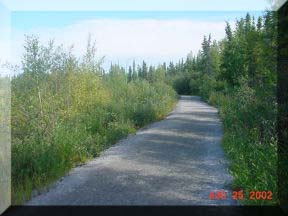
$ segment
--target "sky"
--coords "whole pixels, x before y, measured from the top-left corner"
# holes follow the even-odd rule
[[[261,10],[265,9],[269,6],[269,2],[274,2],[280,0],[104,0],[36,0],[0,0],[5,5],[12,11],[32,11],[30,10],[37,11],[69,11],[73,10],[84,11],[90,10],[105,11],[171,11],[213,11],[236,11]]]
[[[10,14],[9,10],[0,3],[0,76],[3,75],[8,75],[9,73],[9,71],[2,67],[2,63],[3,65],[9,59],[10,55],[10,41],[11,43],[10,34],[11,27],[10,18]]]
[[[191,50],[195,55],[201,47],[203,36],[211,33],[212,39],[221,40],[225,35],[225,22],[228,21],[233,25],[236,18],[245,16],[246,12],[185,12],[134,12],[129,11],[125,12],[12,12],[11,21],[11,30],[13,63],[20,63],[23,51],[24,35],[37,35],[43,44],[47,43],[50,39],[54,39],[56,44],[63,44],[65,48],[74,45],[74,54],[79,57],[85,53],[88,35],[90,34],[96,42],[98,57],[105,56],[104,67],[107,69],[111,63],[118,63],[126,68],[131,65],[133,60],[140,63],[143,59],[150,64],[156,65],[163,62],[176,61],[185,57]],[[262,12],[250,12],[258,16]]]
[[[135,59],[138,64],[144,59],[148,64],[156,65],[163,62],[176,61],[186,57],[191,50],[195,55],[201,47],[203,36],[211,33],[212,39],[221,40],[225,35],[225,22],[229,21],[233,26],[236,18],[244,17],[248,11],[257,17],[262,14],[265,9],[269,7],[266,0],[240,1],[217,0],[219,1],[207,0],[198,1],[194,0],[159,0],[155,1],[149,0],[108,0],[104,1],[96,0],[81,0],[70,0],[68,5],[67,0],[59,0],[54,5],[52,0],[44,0],[40,1],[30,0],[23,1],[11,0],[1,0],[0,5],[1,14],[1,1],[10,12],[9,26],[12,32],[5,37],[11,38],[11,55],[10,62],[20,65],[23,52],[24,35],[37,35],[42,43],[46,44],[50,39],[54,39],[56,44],[62,44],[67,48],[73,44],[73,53],[79,57],[84,54],[89,33],[96,40],[97,54],[99,58],[105,55],[104,68],[107,69],[111,63],[118,63],[127,68]],[[7,54],[0,51],[0,59]]]

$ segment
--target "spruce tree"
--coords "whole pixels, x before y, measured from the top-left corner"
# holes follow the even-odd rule
[[[128,82],[131,82],[133,78],[132,79],[133,74],[131,66],[129,66],[128,73]]]

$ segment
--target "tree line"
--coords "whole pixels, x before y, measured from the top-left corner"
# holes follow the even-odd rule
[[[95,57],[95,43],[88,39],[86,54],[81,58],[76,58],[71,48],[66,49],[62,46],[55,46],[52,40],[46,45],[41,44],[36,36],[27,36],[21,68],[23,72],[11,78],[11,122],[12,144],[12,203],[19,204],[30,199],[34,190],[39,191],[69,171],[72,167],[96,156],[120,139],[149,123],[161,119],[172,110],[176,102],[177,97],[176,93],[171,86],[167,85],[164,81],[150,82],[144,79],[138,79],[127,81],[127,75],[119,65],[112,65],[110,71],[105,73],[102,67],[103,60]]]
[[[196,55],[189,53],[186,58],[175,63],[171,62],[166,66],[166,62],[157,68],[147,67],[145,62],[135,71],[135,66],[129,67],[128,80],[139,79],[153,80],[153,75],[159,77],[174,88],[178,94],[185,94],[200,95],[205,100],[218,108],[224,127],[224,136],[222,141],[224,149],[231,162],[230,170],[235,178],[232,188],[248,191],[255,190],[268,190],[273,191],[273,201],[244,199],[243,203],[254,204],[271,204],[277,202],[277,135],[276,131],[277,113],[277,99],[276,95],[277,85],[277,12],[267,11],[262,15],[256,18],[248,14],[244,17],[236,20],[234,29],[227,21],[225,29],[225,38],[219,41],[213,40],[211,35],[204,36],[201,49]]]

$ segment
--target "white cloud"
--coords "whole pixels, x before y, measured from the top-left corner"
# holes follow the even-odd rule
[[[225,22],[210,22],[186,20],[155,20],[151,19],[133,20],[124,20],[101,19],[97,20],[90,20],[84,21],[62,28],[54,28],[56,29],[46,28],[32,29],[27,32],[19,31],[13,32],[12,51],[15,61],[19,61],[23,48],[24,34],[35,34],[39,35],[42,42],[45,42],[54,37],[56,44],[61,43],[67,46],[74,44],[75,53],[80,56],[85,50],[88,34],[91,33],[96,40],[97,46],[98,54],[102,56],[106,56],[106,61],[119,61],[124,64],[132,61],[133,58],[142,58],[150,60],[151,63],[166,60],[166,61],[178,59],[186,56],[188,52],[192,50],[196,54],[200,48],[203,36],[211,33],[213,39],[222,39],[225,34]]]

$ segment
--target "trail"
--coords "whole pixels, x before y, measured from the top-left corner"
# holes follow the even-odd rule
[[[47,192],[33,198],[25,205],[225,205],[236,204],[231,198],[229,187],[233,178],[228,174],[227,162],[220,144],[223,133],[222,125],[217,114],[217,110],[205,103],[198,96],[181,96],[176,108],[166,119],[152,124],[125,139],[121,140],[117,144],[105,151],[97,158],[82,166],[74,168],[63,180],[58,182]],[[209,200],[209,193],[216,190],[227,190],[227,200]]]

